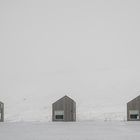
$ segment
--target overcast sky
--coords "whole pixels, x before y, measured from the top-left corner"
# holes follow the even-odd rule
[[[0,100],[6,103],[6,112],[9,113],[9,112],[17,114],[21,112],[20,108],[24,106],[33,110],[43,107],[51,107],[51,103],[66,94],[76,100],[79,110],[84,108],[89,109],[89,107],[96,108],[97,106],[101,108],[116,107],[113,112],[125,110],[125,103],[132,98],[133,98],[140,94],[140,40],[140,1],[138,0],[11,0],[0,0],[0,86]],[[23,105],[16,106],[21,103]],[[117,106],[120,106],[119,110]]]

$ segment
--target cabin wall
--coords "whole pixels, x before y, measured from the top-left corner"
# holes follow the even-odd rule
[[[127,104],[127,120],[130,121],[140,121],[140,100],[136,100],[132,101],[128,103]],[[130,111],[137,111],[135,110],[139,111],[139,119],[134,120],[130,118],[130,113],[129,115]]]
[[[59,100],[52,105],[52,121],[76,121],[76,103],[72,100],[68,98],[64,98],[60,100]],[[62,111],[63,109],[64,113],[64,119],[62,120],[56,120],[55,117],[55,111],[59,111],[58,110]]]
[[[59,100],[59,101],[54,103],[52,106],[52,120],[54,121],[58,121],[60,120],[56,120],[55,117],[55,111],[62,110],[64,111],[65,109],[65,100]],[[64,119],[65,119],[65,118],[64,117]]]
[[[73,100],[66,99],[65,106],[65,121],[76,121],[76,117],[75,116],[76,112],[75,108],[76,110],[75,103]]]
[[[0,103],[0,122],[4,122],[4,104],[2,103]]]

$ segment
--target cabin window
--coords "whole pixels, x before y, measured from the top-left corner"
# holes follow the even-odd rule
[[[55,119],[58,120],[63,120],[64,118],[64,111],[58,110],[54,112],[55,116]]]
[[[130,110],[129,113],[130,119],[135,120],[139,119],[139,111],[137,110]]]
[[[138,114],[131,114],[130,117],[132,119],[138,119]]]
[[[56,114],[55,119],[58,119],[63,120],[63,115],[57,115]]]

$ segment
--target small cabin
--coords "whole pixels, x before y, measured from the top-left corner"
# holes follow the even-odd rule
[[[52,104],[52,121],[66,121],[64,122],[71,121],[76,121],[76,102],[74,100],[67,96],[65,96],[63,97],[55,102],[55,103]]]
[[[134,99],[127,103],[127,120],[130,121],[140,121],[140,96],[139,96],[135,98]]]
[[[4,122],[4,103],[0,102],[0,122]]]

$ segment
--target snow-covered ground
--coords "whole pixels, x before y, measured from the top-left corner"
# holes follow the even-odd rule
[[[56,123],[50,122],[44,123],[34,122],[30,123],[32,122],[27,123],[27,122],[4,123],[0,123],[0,140],[138,140],[140,137],[140,122],[130,122],[110,121],[86,121],[84,122],[68,122],[64,123],[60,122]]]

